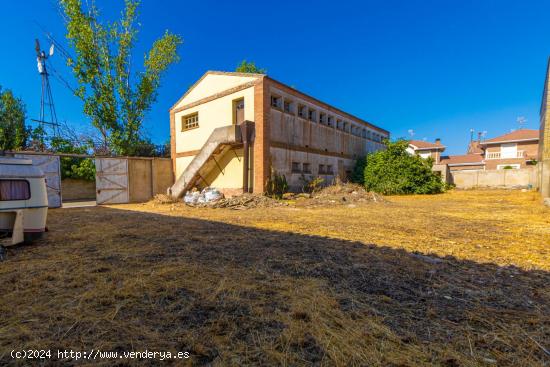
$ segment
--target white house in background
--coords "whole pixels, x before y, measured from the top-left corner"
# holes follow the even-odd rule
[[[429,142],[420,140],[410,140],[407,150],[410,154],[416,154],[424,158],[433,158],[435,164],[439,164],[441,157],[442,152],[447,148],[441,144],[441,139],[437,138],[434,143]]]

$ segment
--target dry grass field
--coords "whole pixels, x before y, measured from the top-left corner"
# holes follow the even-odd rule
[[[306,207],[293,203],[284,207],[243,210],[192,208],[179,204],[148,203],[117,206],[50,210],[49,232],[43,241],[8,249],[8,259],[0,264],[0,364],[15,364],[8,352],[15,348],[39,349],[189,351],[191,359],[171,362],[123,360],[122,365],[175,365],[394,366],[549,366],[550,358],[550,210],[541,206],[536,193],[515,191],[456,191],[434,196],[389,197],[385,202]],[[114,365],[113,360],[74,362],[78,365]]]

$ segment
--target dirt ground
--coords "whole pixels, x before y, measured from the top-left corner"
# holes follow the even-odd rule
[[[307,207],[292,202],[282,207],[244,210],[192,208],[179,204],[153,203],[50,210],[47,237],[33,244],[8,249],[8,259],[0,264],[0,364],[16,364],[9,354],[12,349],[58,349],[120,351],[189,351],[192,357],[185,361],[127,360],[63,361],[80,365],[149,365],[418,366],[550,366],[550,210],[541,206],[536,192],[504,191],[457,191],[431,196],[389,197],[380,202]]]

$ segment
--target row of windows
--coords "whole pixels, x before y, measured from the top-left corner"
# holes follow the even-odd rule
[[[338,119],[335,119],[335,117],[306,106],[302,104],[298,104],[297,109],[297,113],[298,117],[310,120],[310,121],[315,122],[350,133],[353,135],[379,142],[386,137],[383,135],[369,130],[365,128],[359,127],[349,122]],[[275,108],[291,114],[295,114],[295,101],[275,95],[271,95],[271,106]]]
[[[294,173],[298,173],[311,174],[311,164],[309,163],[292,162],[292,167],[291,172]],[[332,165],[319,164],[318,169],[318,173],[319,175],[323,174],[332,175],[334,174],[333,167]]]

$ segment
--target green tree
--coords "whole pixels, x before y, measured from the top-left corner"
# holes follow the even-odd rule
[[[366,161],[366,157],[362,157],[358,159],[357,160],[353,170],[350,177],[349,178],[351,182],[363,185],[364,183],[364,175],[367,159]]]
[[[101,22],[99,12],[93,1],[84,8],[81,0],[60,0],[60,7],[65,19],[67,31],[66,37],[76,53],[76,58],[67,60],[78,83],[78,87],[75,93],[84,103],[84,113],[90,118],[93,125],[100,132],[103,150],[122,155],[135,155],[143,143],[141,128],[144,117],[156,100],[161,77],[169,66],[179,60],[177,50],[182,41],[181,37],[166,31],[162,37],[154,42],[151,48],[145,55],[143,71],[136,73],[131,73],[131,68],[138,63],[132,62],[131,54],[137,38],[139,25],[137,20],[139,1],[133,0],[126,0],[121,19],[116,22]]]
[[[68,178],[81,179],[92,181],[95,181],[95,165],[91,158],[67,157],[62,156],[60,159],[62,179]],[[50,149],[54,152],[59,153],[82,154],[87,154],[92,145],[92,142],[76,142],[76,143],[65,137],[52,137],[50,144]]]
[[[404,140],[400,140],[393,142],[386,141],[386,149],[367,155],[364,173],[364,184],[367,190],[385,194],[432,194],[444,192],[445,187],[440,176],[432,171],[432,160],[422,158],[417,155],[412,155],[407,152],[408,142]]]
[[[25,126],[26,112],[26,108],[24,103],[21,99],[14,96],[11,90],[3,90],[0,86],[0,150],[20,150],[25,148],[31,133],[30,129]]]
[[[267,74],[267,70],[262,68],[258,68],[255,63],[256,62],[249,62],[245,59],[237,66],[235,71],[237,72],[246,73]]]

